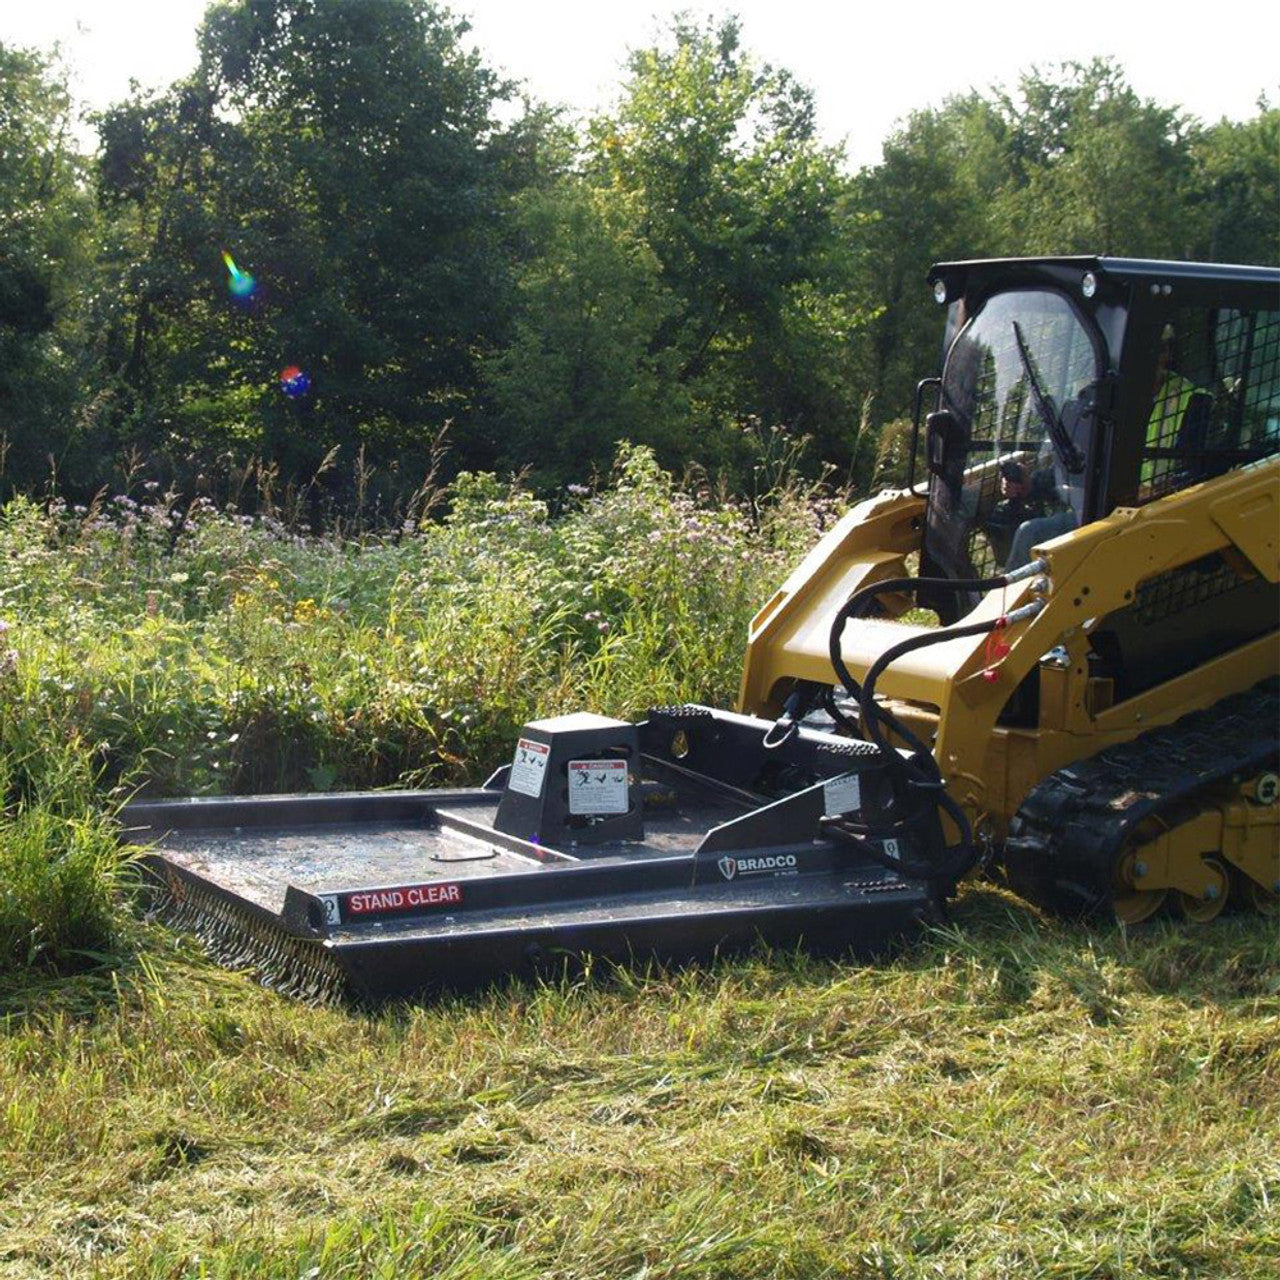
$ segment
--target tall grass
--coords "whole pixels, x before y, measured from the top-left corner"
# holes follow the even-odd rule
[[[583,707],[631,717],[660,702],[732,700],[750,613],[832,513],[831,503],[781,473],[753,503],[728,503],[704,485],[680,486],[642,449],[625,449],[608,484],[567,495],[560,513],[516,484],[464,473],[447,490],[421,494],[414,511],[448,511],[442,519],[407,518],[393,529],[303,534],[258,493],[253,517],[200,500],[183,504],[146,482],[80,509],[17,498],[0,512],[0,555],[9,569],[0,589],[0,833],[4,833],[0,967],[67,963],[108,943],[116,873],[108,817],[126,794],[213,794],[452,783],[478,780],[504,757],[520,723],[537,715]]]

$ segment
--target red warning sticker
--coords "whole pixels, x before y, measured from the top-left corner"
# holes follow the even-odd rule
[[[570,813],[578,815],[626,814],[629,806],[627,762],[619,759],[573,760],[568,765],[568,796]]]
[[[452,882],[398,887],[356,892],[342,896],[346,916],[351,917],[392,912],[405,912],[449,905],[460,905],[463,899],[462,885]]]
[[[508,781],[508,789],[538,798],[542,793],[550,750],[549,745],[525,738],[519,738]]]

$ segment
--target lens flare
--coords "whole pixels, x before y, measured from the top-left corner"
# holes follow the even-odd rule
[[[281,388],[285,395],[293,399],[298,399],[307,394],[312,384],[309,375],[297,365],[291,365],[284,368],[279,375]]]
[[[240,269],[229,252],[224,249],[221,255],[229,273],[228,287],[233,296],[239,299],[249,299],[256,290],[257,283],[255,277],[248,272]]]

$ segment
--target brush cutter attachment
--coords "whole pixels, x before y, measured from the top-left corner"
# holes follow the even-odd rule
[[[939,904],[938,886],[893,869],[924,853],[932,837],[898,827],[878,858],[832,829],[860,817],[888,785],[884,759],[873,745],[798,726],[775,748],[763,745],[771,725],[761,720],[695,706],[654,711],[638,726],[585,713],[534,722],[522,729],[512,762],[475,790],[358,793],[134,803],[125,812],[128,840],[144,845],[167,918],[197,933],[223,962],[256,968],[268,983],[305,998],[375,1000],[474,988],[508,976],[546,971],[581,957],[686,959],[761,942],[869,954],[914,931]]]

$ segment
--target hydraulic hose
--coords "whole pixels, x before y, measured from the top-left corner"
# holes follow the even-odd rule
[[[851,595],[835,616],[830,633],[829,652],[833,667],[844,685],[855,698],[860,697],[860,686],[848,670],[841,653],[840,641],[847,621],[863,616],[866,605],[877,596],[893,591],[917,591],[921,586],[956,592],[985,592],[1010,585],[1045,571],[1047,566],[1044,560],[1036,560],[1018,569],[988,578],[959,580],[933,577],[909,577],[881,580],[860,589]]]
[[[836,615],[830,635],[829,654],[836,675],[855,699],[860,699],[861,689],[843,661],[840,643],[844,627],[849,620],[861,616],[866,607],[876,596],[890,591],[915,590],[922,586],[959,591],[984,591],[1007,585],[1044,568],[1042,560],[1022,569],[991,578],[958,581],[940,578],[901,578],[878,581],[854,593]],[[763,738],[762,745],[765,750],[776,750],[788,742],[798,731],[800,722],[812,707],[821,703],[835,722],[857,735],[859,728],[839,707],[830,688],[811,681],[800,680],[785,701],[782,712]],[[902,736],[916,750],[927,753],[927,748],[904,726],[901,730]]]
[[[955,847],[954,867],[949,861],[940,878],[957,879],[968,871],[976,861],[977,851],[970,823],[962,808],[947,791],[936,759],[930,751],[916,749],[910,759],[904,760],[889,742],[882,728],[886,726],[900,737],[920,742],[900,720],[875,702],[875,685],[882,674],[893,662],[910,652],[953,639],[990,633],[1006,625],[1036,616],[1044,606],[1036,601],[995,619],[911,637],[887,649],[872,665],[863,684],[859,703],[863,721],[870,738],[880,751],[890,772],[901,778],[909,789],[931,791],[936,804],[948,813],[961,835]]]
[[[923,586],[945,590],[987,592],[1043,572],[1046,566],[1041,559],[1012,572],[985,579],[964,580],[903,578],[880,581],[854,593],[834,618],[830,636],[830,653],[833,669],[859,705],[863,730],[879,751],[890,775],[899,781],[903,795],[928,793],[931,804],[949,814],[959,833],[959,842],[943,849],[944,857],[923,861],[892,855],[865,838],[871,832],[864,826],[838,817],[824,822],[873,858],[905,875],[936,881],[956,882],[976,863],[977,853],[972,828],[962,808],[947,791],[939,767],[929,747],[899,719],[875,702],[875,684],[888,666],[909,652],[958,638],[989,633],[1007,624],[1035,616],[1044,607],[1037,601],[996,619],[933,631],[910,637],[889,648],[870,666],[861,685],[850,674],[840,652],[843,629],[849,620],[862,615],[868,603],[877,595],[890,591],[916,590]],[[828,695],[828,709],[836,720],[856,733],[860,727],[837,706],[833,695]],[[913,754],[905,759],[888,743],[885,727],[906,743]],[[881,840],[907,828],[914,814],[875,834]]]
[[[906,654],[933,645],[968,636],[986,634],[1008,625],[1034,617],[1044,608],[1038,600],[994,619],[933,631],[910,637],[884,651],[869,668],[858,697],[860,710],[871,740],[884,752],[891,752],[889,744],[877,730],[881,722],[892,722],[895,732],[902,733],[895,717],[874,702],[875,684],[888,666]]]

